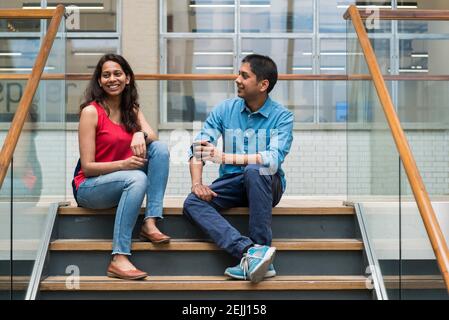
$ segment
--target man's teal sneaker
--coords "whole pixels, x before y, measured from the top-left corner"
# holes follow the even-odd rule
[[[254,283],[260,282],[263,278],[268,277],[272,277],[276,275],[272,262],[274,259],[276,248],[274,247],[256,245],[248,249],[241,260],[240,264],[234,267],[230,267],[225,270],[225,274],[233,278],[244,280],[249,280]]]
[[[270,264],[268,269],[264,276],[264,278],[269,278],[274,277],[276,276],[276,272],[274,268],[273,264]]]
[[[249,280],[249,278],[245,277],[245,275],[243,269],[239,266],[241,265],[238,265],[234,267],[230,267],[225,270],[225,275],[229,276],[236,279],[243,280]],[[276,276],[276,272],[274,268],[273,264],[270,264],[268,269],[264,276],[264,279],[274,277]]]

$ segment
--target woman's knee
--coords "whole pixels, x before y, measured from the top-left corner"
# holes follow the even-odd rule
[[[145,190],[147,185],[148,176],[142,171],[138,170],[130,170],[125,182],[125,189],[128,188],[134,188],[141,189]]]

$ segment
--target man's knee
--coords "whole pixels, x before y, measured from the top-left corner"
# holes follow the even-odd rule
[[[253,178],[258,176],[261,175],[261,170],[262,166],[258,164],[249,164],[251,165],[247,165],[244,169],[244,176]]]
[[[192,217],[192,212],[195,212],[195,210],[191,210],[193,206],[197,203],[198,199],[195,194],[192,193],[191,192],[185,200],[183,206],[183,214],[189,217]]]

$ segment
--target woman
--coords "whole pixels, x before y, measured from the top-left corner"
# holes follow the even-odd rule
[[[145,194],[147,198],[144,222],[140,234],[140,238],[155,243],[167,243],[171,238],[157,230],[156,220],[162,218],[163,199],[169,172],[169,153],[167,147],[157,140],[157,136],[148,124],[139,108],[137,91],[133,72],[127,61],[118,54],[106,54],[99,61],[86,91],[85,101],[80,107],[79,137],[80,159],[73,182],[74,195],[79,206],[95,209],[102,209],[117,206],[114,229],[112,259],[107,271],[108,276],[131,280],[144,278],[149,274],[137,269],[129,260],[132,234]]]

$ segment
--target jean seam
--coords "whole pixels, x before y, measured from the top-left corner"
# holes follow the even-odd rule
[[[85,181],[78,187],[78,191],[81,189],[79,188],[94,188],[98,186],[97,182],[96,184],[95,182],[94,185],[90,186],[85,186],[83,187],[83,185]],[[123,180],[113,180],[115,181],[110,181],[102,183],[100,184],[102,185],[106,185],[112,183],[123,182]]]
[[[119,222],[118,220],[119,228],[119,234],[122,232],[120,232],[122,221],[123,215],[123,211],[120,215]],[[120,203],[123,200],[122,204],[127,201],[126,200],[126,199],[128,195],[129,190],[128,192],[128,190],[124,190],[125,196],[124,198],[125,199],[121,199]],[[118,243],[120,243],[120,237],[118,237]]]
[[[131,255],[131,253],[126,253],[119,251],[114,251],[110,254],[113,255],[119,254],[122,255]]]

